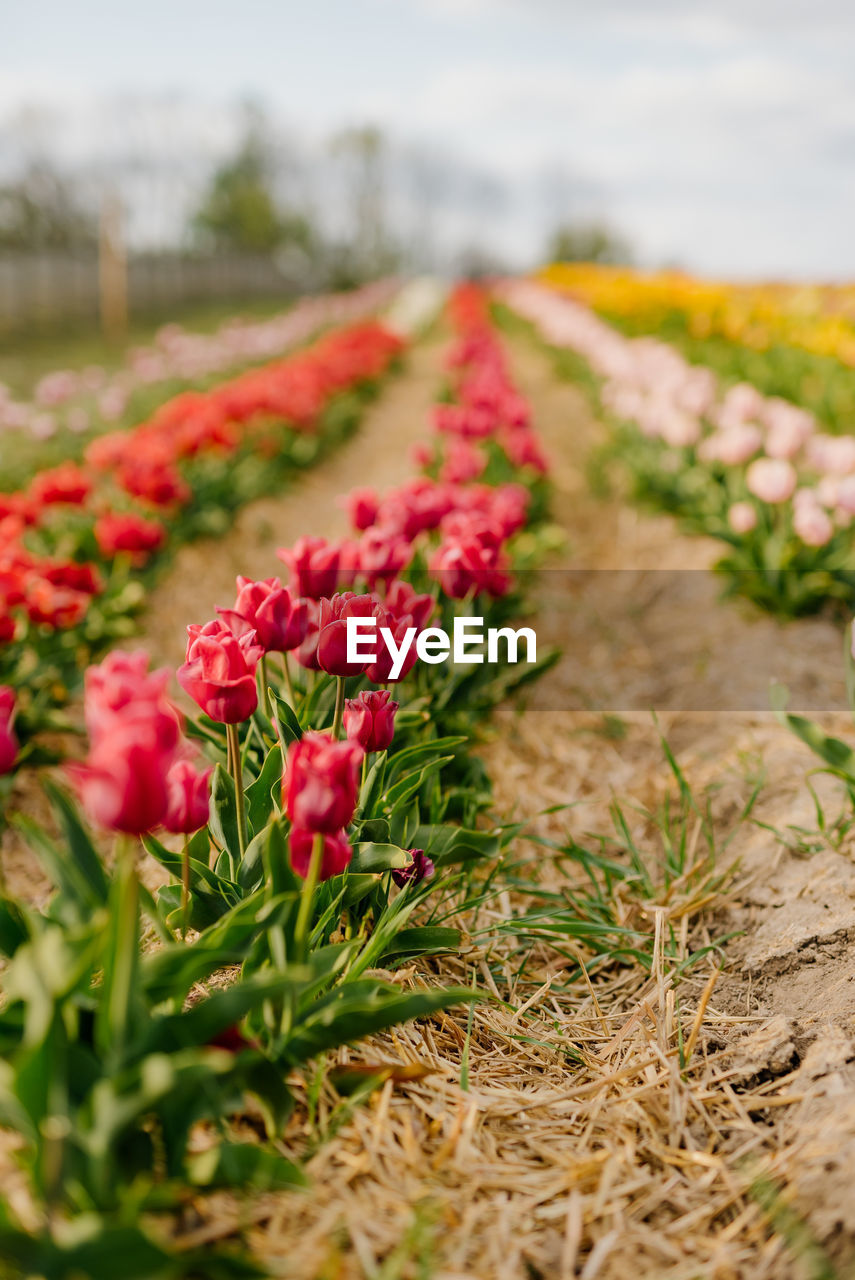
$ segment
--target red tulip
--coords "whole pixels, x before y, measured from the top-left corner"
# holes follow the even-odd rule
[[[159,741],[156,727],[140,719],[124,723],[117,721],[109,736],[96,745],[85,762],[69,765],[68,770],[75,783],[83,805],[91,819],[105,829],[140,835],[160,825],[167,811],[168,797],[166,777],[171,760],[171,752],[166,752]]]
[[[357,742],[365,752],[385,750],[393,741],[395,716],[400,704],[391,700],[387,690],[361,692],[356,699],[346,701],[343,714],[343,725],[347,738]]]
[[[0,775],[10,772],[14,765],[18,752],[18,743],[12,727],[15,699],[15,692],[9,686],[0,686]]]
[[[378,642],[375,650],[376,660],[366,668],[365,674],[372,683],[383,684],[392,681],[392,670],[395,660],[389,647],[383,638],[378,635]],[[407,631],[415,625],[413,618],[408,615],[394,618],[386,613],[380,625],[386,627],[390,631],[398,652],[405,641]],[[417,659],[417,650],[415,644],[411,643],[403,659],[400,671],[395,678],[395,682],[402,680],[412,669]]]
[[[149,657],[143,650],[130,652],[114,651],[99,664],[89,667],[85,674],[84,718],[90,739],[96,746],[111,740],[113,733],[124,725],[142,722],[154,732],[160,748],[164,753],[173,752],[179,743],[181,727],[180,717],[165,692],[170,675],[167,669],[148,671]]]
[[[121,552],[130,552],[135,563],[140,564],[166,541],[166,528],[158,521],[152,520],[133,514],[113,513],[104,514],[95,522],[94,534],[100,550],[105,557],[112,557]]]
[[[308,606],[306,600],[294,600],[288,588],[283,588],[279,578],[256,581],[238,575],[237,581],[238,593],[234,609],[217,608],[217,612],[232,632],[239,637],[251,630],[255,631],[258,644],[267,652],[286,652],[298,647],[305,638],[308,627]]]
[[[310,732],[289,746],[283,782],[285,810],[293,825],[304,830],[334,834],[346,826],[352,818],[358,796],[358,777],[363,751],[357,744],[348,740],[336,742],[329,735],[318,732]]]
[[[305,602],[307,606],[307,620],[306,633],[302,642],[295,654],[298,663],[306,669],[316,671],[321,670],[318,660],[318,642],[320,605],[318,601],[310,599]]]
[[[366,669],[367,663],[363,661],[356,663],[347,661],[347,618],[376,618],[378,627],[384,620],[384,611],[375,595],[356,595],[350,592],[345,592],[319,602],[317,658],[320,668],[331,674],[344,677],[362,674]]]
[[[351,861],[352,851],[344,832],[326,834],[320,837],[323,841],[323,849],[318,879],[323,881],[342,873]],[[305,879],[308,875],[316,832],[293,827],[289,836],[290,863],[296,872]]]
[[[162,824],[168,832],[190,834],[205,826],[208,822],[210,794],[209,781],[212,771],[210,767],[199,772],[189,760],[178,759],[172,764],[167,775],[168,804]]]
[[[301,537],[292,549],[278,548],[277,555],[291,570],[291,586],[297,596],[317,599],[334,594],[338,585],[340,550],[333,544],[328,544],[325,539],[314,537]]]
[[[82,563],[73,561],[59,561],[52,564],[45,564],[40,571],[45,579],[56,586],[61,586],[90,595],[99,594],[103,589],[103,580],[95,565],[89,562]]]
[[[29,496],[38,505],[46,505],[64,503],[79,505],[83,503],[91,491],[92,481],[78,465],[71,461],[67,461],[54,468],[41,472],[33,480],[29,488]]]
[[[189,638],[186,663],[176,671],[179,684],[211,719],[221,723],[235,724],[247,719],[257,707],[258,698],[255,680],[255,668],[263,651],[255,642],[255,634],[253,630],[238,639],[221,621],[217,620],[201,626],[194,624],[188,627]]]
[[[511,582],[507,569],[507,561],[500,548],[480,533],[447,538],[437,549],[429,562],[430,573],[440,584],[446,595],[461,600],[471,593],[487,592],[494,596],[502,596],[510,590]]]
[[[401,578],[389,584],[383,604],[386,610],[396,622],[408,615],[419,630],[426,626],[436,606],[433,596],[428,593],[417,593],[409,583]]]
[[[372,488],[355,488],[346,496],[345,501],[351,523],[354,529],[361,531],[368,529],[375,523],[380,505],[380,500],[376,491]]]
[[[74,627],[82,620],[90,606],[91,601],[88,594],[65,587],[56,586],[42,577],[33,577],[28,584],[25,606],[30,621],[37,625],[44,625],[56,630]]]
[[[409,565],[413,557],[413,550],[409,540],[397,533],[374,527],[365,532],[358,546],[359,567],[369,586],[373,590],[379,582],[387,582],[394,578]]]

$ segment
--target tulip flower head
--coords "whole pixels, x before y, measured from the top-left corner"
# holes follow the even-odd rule
[[[188,627],[187,662],[176,671],[179,684],[208,716],[219,723],[236,724],[246,720],[256,708],[258,699],[255,678],[255,669],[264,650],[256,642],[255,631],[250,631],[238,638],[219,619],[201,626],[194,624]]]
[[[289,746],[283,780],[283,797],[285,810],[293,826],[311,832],[321,832],[332,835],[342,830],[351,820],[357,803],[360,767],[364,752],[358,744],[349,740],[338,742],[325,733],[310,732]]]
[[[345,870],[352,858],[352,849],[343,832],[323,834],[317,837],[323,840],[323,848],[318,876],[319,880],[323,881],[340,874]],[[288,840],[291,865],[296,873],[305,879],[308,875],[313,847],[317,833],[296,827],[291,830]]]
[[[258,643],[265,652],[286,652],[298,647],[305,638],[308,627],[308,606],[305,600],[294,599],[289,589],[283,587],[279,578],[254,581],[238,575],[236,603],[232,609],[217,608],[217,613],[238,638],[253,630]]]
[[[346,701],[343,716],[343,726],[348,739],[357,742],[366,753],[388,749],[394,737],[394,723],[399,704],[391,700],[391,696],[387,690],[364,691],[355,699]]]

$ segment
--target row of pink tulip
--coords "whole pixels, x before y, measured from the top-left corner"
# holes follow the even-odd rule
[[[184,382],[190,385],[241,367],[273,359],[306,340],[325,326],[351,323],[387,305],[399,287],[394,280],[376,282],[355,292],[303,297],[291,309],[260,321],[228,320],[211,334],[193,333],[172,322],[160,328],[150,345],[131,348],[120,368],[111,371],[100,365],[90,365],[80,370],[59,369],[41,376],[29,401],[15,396],[10,388],[0,381],[0,432],[23,431],[37,439],[47,440],[64,431],[83,433],[120,422],[129,410],[131,397],[139,390],[167,382]]]
[[[849,535],[855,515],[855,436],[825,434],[811,413],[781,398],[765,396],[747,382],[724,387],[707,367],[692,365],[659,338],[627,338],[579,302],[526,279],[502,285],[502,298],[519,314],[526,317],[552,346],[570,349],[584,358],[601,381],[600,394],[604,408],[620,421],[634,423],[645,438],[659,443],[673,458],[661,465],[673,468],[686,465],[706,467],[720,477],[728,525],[734,536],[750,534],[764,517],[763,508],[776,507],[788,530],[808,548],[825,548],[840,530]]]

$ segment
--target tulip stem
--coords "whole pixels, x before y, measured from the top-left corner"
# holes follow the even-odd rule
[[[239,851],[242,859],[245,852],[247,843],[247,829],[245,803],[242,775],[241,752],[238,728],[236,724],[227,724],[227,732],[229,745],[230,763],[235,787],[236,807],[237,811]]]
[[[283,652],[282,656],[283,660],[285,680],[290,704],[296,711],[295,693],[291,674],[289,661],[287,653]]]
[[[269,680],[266,657],[266,654],[262,654],[259,665],[261,685],[262,685],[262,709],[268,712],[272,717],[273,709],[272,702],[269,691]]]
[[[360,790],[364,787],[368,775],[369,753],[365,752],[363,755],[361,770],[361,781]]]
[[[185,837],[182,853],[182,939],[186,941],[189,921],[190,895],[190,868],[189,839]]]
[[[296,951],[298,962],[306,959],[309,926],[312,903],[319,878],[325,838],[323,833],[314,833],[312,849],[308,871],[303,884],[295,930]]]
[[[343,715],[345,696],[345,679],[341,676],[336,676],[336,699],[332,735],[335,740],[339,740]]]

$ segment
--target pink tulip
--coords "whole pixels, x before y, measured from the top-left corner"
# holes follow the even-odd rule
[[[179,684],[211,719],[221,723],[235,724],[247,719],[256,708],[258,699],[254,671],[263,651],[255,642],[255,631],[250,631],[238,639],[220,620],[201,625],[193,624],[187,627],[189,637],[186,663],[176,671]]]
[[[172,764],[167,775],[168,802],[163,824],[167,831],[174,833],[192,834],[207,825],[209,815],[211,767],[200,771],[188,760],[179,759]]]
[[[107,738],[96,744],[84,762],[70,764],[67,768],[89,817],[102,828],[139,836],[162,824],[167,811],[168,795],[166,779],[173,752],[164,750],[155,725],[139,719],[125,723],[117,721]]]
[[[325,539],[316,537],[301,537],[294,545],[293,549],[281,548],[276,552],[278,556],[291,570],[291,584],[296,596],[317,599],[334,595],[338,585],[340,549],[333,544],[328,544]]]
[[[746,484],[749,492],[762,501],[771,504],[780,504],[787,501],[792,496],[797,484],[797,474],[791,463],[783,459],[759,458],[750,464],[746,473]]]
[[[331,674],[343,677],[361,675],[366,669],[367,664],[364,660],[356,663],[347,661],[347,619],[352,618],[376,618],[378,627],[384,622],[384,614],[377,597],[373,595],[356,595],[349,591],[319,601],[317,659],[321,669]]]
[[[290,591],[282,586],[278,578],[254,581],[238,575],[237,582],[238,592],[234,609],[217,608],[217,612],[232,632],[239,637],[254,630],[258,643],[265,652],[286,652],[298,647],[305,637],[308,624],[307,601],[293,599]]]
[[[744,501],[733,503],[728,512],[728,521],[732,530],[739,535],[744,535],[750,532],[756,527],[758,518],[756,510],[752,504]]]

